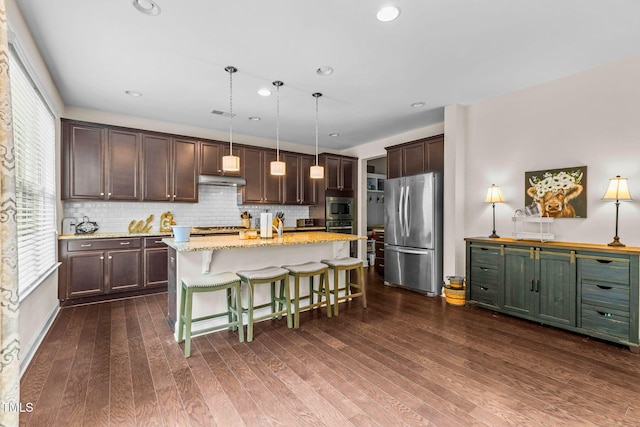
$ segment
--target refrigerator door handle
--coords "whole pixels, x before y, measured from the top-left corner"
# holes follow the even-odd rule
[[[409,186],[406,187],[405,196],[405,200],[404,205],[405,203],[404,212],[404,219],[405,235],[409,237],[409,219],[410,221],[409,214]]]
[[[416,249],[412,249],[404,247],[393,246],[391,245],[385,244],[385,250],[388,250],[394,252],[413,254],[417,254],[419,255],[431,253],[433,250],[428,249],[424,250]]]
[[[403,237],[405,236],[404,231],[405,226],[404,225],[403,221],[404,209],[404,188],[402,185],[400,189],[399,208],[399,219],[401,231],[401,236]]]

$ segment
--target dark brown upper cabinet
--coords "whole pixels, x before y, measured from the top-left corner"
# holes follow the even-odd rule
[[[181,139],[159,134],[142,134],[142,171],[143,193],[142,200],[153,201],[198,202],[198,186],[197,181],[199,152],[198,141],[185,138]]]
[[[312,205],[316,203],[317,198],[316,181],[310,178],[310,168],[314,163],[314,157],[312,156],[293,153],[283,153],[280,158],[286,163],[286,174],[283,180],[283,203],[287,205]]]
[[[429,171],[438,171],[442,172],[444,169],[444,135],[438,135],[436,136],[427,138],[391,147],[387,147],[387,179],[419,174]]]
[[[121,130],[110,129],[103,126],[63,120],[62,169],[63,180],[62,199],[136,200],[140,199],[140,171],[141,141],[138,133]]]
[[[320,163],[324,165],[325,169],[325,190],[353,192],[357,187],[357,159],[343,156],[327,154],[320,155]]]
[[[244,149],[239,147],[234,147],[233,154],[240,157],[241,170],[236,172],[228,171],[224,171],[222,168],[222,157],[228,155],[230,151],[229,143],[217,142],[214,141],[210,142],[202,142],[200,150],[200,166],[199,170],[201,175],[232,176],[242,176],[243,165]]]
[[[270,162],[276,160],[276,151],[245,147],[244,150],[244,166],[242,166],[246,183],[241,190],[243,203],[272,204],[281,204],[283,199],[281,190],[282,182],[282,177],[278,176],[274,176],[270,174]]]

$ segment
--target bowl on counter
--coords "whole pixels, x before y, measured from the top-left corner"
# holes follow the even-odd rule
[[[258,233],[257,230],[250,230],[245,232],[247,238],[250,239],[255,239],[258,237]]]

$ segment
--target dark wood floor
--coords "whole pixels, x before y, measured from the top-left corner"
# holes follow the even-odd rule
[[[21,425],[39,426],[158,425],[170,426],[209,425],[227,426],[374,425],[494,425],[640,425],[640,357],[624,348],[473,307],[448,306],[441,298],[430,298],[400,289],[385,287],[373,271],[368,271],[369,309],[363,310],[358,302],[341,304],[339,317],[327,319],[323,310],[302,314],[300,330],[287,330],[285,320],[259,323],[253,343],[239,343],[235,334],[225,331],[193,339],[192,358],[185,359],[165,320],[166,294],[63,309],[21,381],[21,402],[33,402],[34,412],[21,415]]]

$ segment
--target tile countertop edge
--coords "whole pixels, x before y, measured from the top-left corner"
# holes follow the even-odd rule
[[[282,238],[262,239],[248,239],[242,240],[236,235],[212,236],[207,236],[191,237],[190,241],[182,243],[176,243],[173,238],[163,238],[163,242],[174,249],[178,252],[208,251],[229,249],[262,248],[273,246],[296,245],[307,244],[326,243],[344,241],[349,241],[366,240],[366,237],[353,235],[316,231],[318,232],[298,232],[285,234]]]

